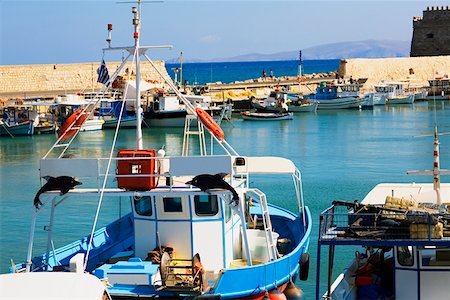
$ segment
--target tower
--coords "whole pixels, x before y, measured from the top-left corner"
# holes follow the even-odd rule
[[[413,17],[413,33],[410,56],[412,57],[423,56],[427,56],[450,55],[450,11],[449,6],[434,7],[427,7],[427,9],[423,11],[423,17]]]

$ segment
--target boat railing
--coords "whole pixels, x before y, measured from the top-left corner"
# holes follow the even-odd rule
[[[349,209],[345,206],[333,205],[320,214],[319,235],[319,243],[324,244],[336,245],[340,244],[345,245],[363,245],[365,244],[394,246],[403,245],[416,245],[421,244],[425,245],[442,244],[449,243],[450,239],[450,214],[446,213],[435,213],[427,211],[414,211],[414,210],[402,212],[379,209],[374,209],[375,206],[353,208]]]

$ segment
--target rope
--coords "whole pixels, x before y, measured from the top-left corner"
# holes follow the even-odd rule
[[[98,204],[94,221],[91,232],[87,250],[84,263],[84,270],[86,271],[89,256],[92,245],[94,234],[98,221],[99,214],[104,195],[105,190],[109,172],[111,167],[113,153],[114,153],[115,146],[117,139],[121,120],[123,111],[126,101],[123,99],[121,108],[113,141],[108,161],[107,168],[105,174]],[[136,49],[134,54],[132,63],[131,67],[133,67],[138,50]],[[130,79],[130,75],[128,75],[128,79]]]

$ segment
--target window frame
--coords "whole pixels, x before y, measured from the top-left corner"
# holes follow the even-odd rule
[[[218,195],[212,195],[209,194],[205,195],[194,195],[193,199],[194,201],[194,209],[195,215],[199,217],[216,216],[219,212],[220,211],[219,206],[219,199]],[[208,202],[209,202],[214,198],[215,198],[216,204],[216,210],[215,212],[207,213],[199,213],[197,209],[197,204],[200,200],[200,197],[208,197]]]

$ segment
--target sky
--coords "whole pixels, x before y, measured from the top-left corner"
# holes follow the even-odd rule
[[[374,39],[379,40],[395,40],[410,41],[412,36],[412,16],[422,16],[422,11],[428,6],[450,6],[450,1],[371,1],[367,0],[351,1],[307,1],[303,0],[291,1],[221,1],[217,0],[201,1],[182,1],[166,0],[162,3],[143,4],[141,40],[141,45],[174,45],[173,50],[152,50],[149,54],[154,59],[170,59],[178,57],[181,50],[187,59],[204,59],[236,56],[251,53],[272,53],[297,50],[328,43]],[[114,1],[107,0],[99,1],[44,1],[0,0],[0,65],[51,63],[69,63],[99,61],[103,58],[102,48],[106,46],[107,23],[113,23],[112,46],[126,46],[132,43],[131,3],[118,4]],[[104,60],[120,59],[121,53],[113,54],[108,53]]]

